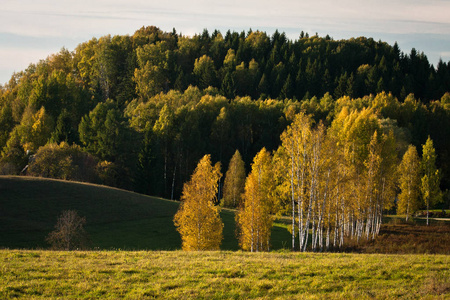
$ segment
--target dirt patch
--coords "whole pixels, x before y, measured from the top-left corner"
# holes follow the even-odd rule
[[[370,253],[399,254],[450,254],[450,224],[442,224],[427,226],[423,225],[401,224],[390,225],[390,224],[382,225],[379,236],[372,240],[363,242],[358,245],[350,245],[344,250],[349,252]]]

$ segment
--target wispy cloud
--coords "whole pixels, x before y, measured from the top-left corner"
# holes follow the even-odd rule
[[[179,0],[163,2],[132,0],[126,1],[66,1],[44,0],[40,1],[28,0],[19,1],[5,0],[2,12],[2,29],[12,33],[36,35],[57,35],[61,36],[78,32],[103,32],[107,28],[114,30],[145,22],[164,27],[180,27],[180,31],[187,27],[203,27],[210,26],[223,27],[231,24],[242,27],[291,27],[308,26],[322,31],[332,26],[342,30],[349,30],[356,25],[362,31],[367,30],[371,32],[388,30],[389,32],[406,33],[416,30],[423,32],[443,32],[450,27],[450,20],[447,15],[450,10],[450,1],[378,0],[368,0],[364,1],[348,0],[337,1],[333,0],[297,1],[284,0],[234,1],[184,1]]]

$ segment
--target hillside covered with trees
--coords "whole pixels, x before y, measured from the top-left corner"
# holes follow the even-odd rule
[[[288,40],[284,33],[276,32],[271,36],[259,31],[221,33],[217,31],[187,37],[175,32],[164,32],[155,27],[143,27],[130,36],[107,36],[82,43],[72,52],[64,49],[12,76],[10,81],[0,89],[0,174],[24,174],[101,183],[173,199],[181,198],[183,184],[189,180],[200,159],[210,153],[212,162],[221,162],[224,175],[234,153],[238,150],[248,175],[254,156],[264,148],[271,153],[287,142],[286,130],[302,111],[309,116],[308,130],[321,130],[342,141],[358,155],[349,159],[349,172],[362,177],[369,168],[371,139],[375,150],[377,144],[389,145],[390,163],[397,167],[411,144],[417,148],[418,156],[422,157],[422,147],[430,136],[436,153],[436,165],[439,170],[441,191],[450,187],[450,64],[440,61],[437,66],[431,66],[425,55],[413,49],[409,54],[402,53],[397,46],[363,37],[349,40],[334,40],[329,37],[310,36],[302,32],[296,41]],[[348,145],[362,145],[357,150]],[[393,195],[399,192],[392,186]],[[223,187],[223,177],[218,189]]]

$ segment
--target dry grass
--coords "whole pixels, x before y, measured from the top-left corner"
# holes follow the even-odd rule
[[[450,255],[450,223],[438,222],[428,226],[416,224],[412,222],[408,223],[394,222],[391,224],[382,225],[380,235],[373,240],[367,242],[363,242],[358,245],[354,244],[350,241],[346,244],[348,245],[344,250],[347,252],[372,253],[391,254],[443,254]]]

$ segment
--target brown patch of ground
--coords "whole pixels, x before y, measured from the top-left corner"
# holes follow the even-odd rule
[[[382,225],[379,236],[372,240],[363,242],[358,245],[351,244],[344,250],[349,252],[372,253],[395,254],[450,254],[450,224],[443,223],[439,224],[429,225],[431,226],[412,224],[388,224]]]

